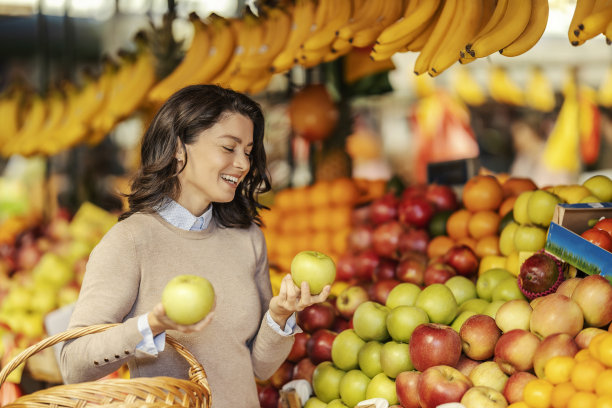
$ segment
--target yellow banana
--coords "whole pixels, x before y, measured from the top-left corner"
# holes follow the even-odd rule
[[[508,3],[508,0],[497,0],[494,8],[488,19],[481,21],[480,28],[477,33],[471,41],[466,45],[465,50],[470,53],[472,45],[478,39],[486,34],[498,25],[503,18],[505,14]]]
[[[264,44],[265,36],[265,26],[263,18],[255,15],[249,11],[244,18],[246,24],[245,26],[249,37],[245,47],[245,53],[243,57],[240,61],[235,72],[231,75],[241,75],[245,64],[246,64],[251,60],[257,58],[260,50]],[[246,71],[244,74],[247,75]]]
[[[315,3],[311,0],[298,0],[291,11],[292,17],[291,29],[289,33],[289,37],[284,48],[273,60],[271,66],[271,71],[275,73],[283,72],[289,69],[295,64],[295,60],[301,45],[309,36],[311,28],[314,24],[315,10]]]
[[[345,40],[350,41],[355,33],[361,29],[369,27],[373,25],[380,14],[384,5],[384,1],[368,1],[360,7],[355,6],[353,15],[346,24],[339,28],[337,32],[337,36]]]
[[[257,79],[251,83],[246,92],[247,92],[252,95],[258,94],[259,93],[266,89],[273,75],[272,73],[264,73]]]
[[[328,45],[316,50],[301,50],[298,54],[297,59],[299,64],[307,68],[313,67],[323,62],[327,54],[331,52],[331,46]]]
[[[509,45],[500,50],[500,53],[505,56],[511,57],[520,55],[532,48],[539,40],[543,34],[547,25],[549,10],[548,0],[532,0],[532,6],[531,15],[527,26],[521,35]]]
[[[447,0],[444,4],[440,15],[431,34],[427,40],[415,62],[414,71],[415,75],[420,75],[428,71],[430,63],[442,40],[445,36],[449,28],[456,11],[457,0]]]
[[[496,101],[503,103],[519,106],[524,106],[524,93],[520,88],[508,75],[505,69],[500,66],[496,66],[491,69],[489,80],[489,91],[492,98]]]
[[[607,26],[612,20],[612,5],[586,16],[583,21],[579,23],[578,27],[580,31],[578,38],[582,41],[588,40],[605,31]]]
[[[440,7],[433,16],[430,21],[416,37],[412,40],[404,47],[405,51],[420,52],[423,48],[431,36],[436,26],[441,14],[443,7]]]
[[[525,100],[527,105],[539,111],[548,112],[552,111],[555,107],[556,102],[554,90],[550,82],[539,67],[533,67],[531,71],[530,77],[526,85]]]
[[[2,146],[2,154],[6,157],[20,152],[21,147],[24,142],[26,142],[37,135],[42,127],[47,116],[47,107],[46,100],[42,98],[39,94],[34,93],[29,96],[24,113],[22,122],[16,134]]]
[[[580,40],[578,36],[580,32],[578,26],[578,24],[584,20],[592,11],[595,4],[595,0],[577,0],[573,15],[569,26],[568,33],[568,38],[571,44],[575,46],[581,45],[584,41]]]
[[[336,32],[348,22],[352,13],[352,4],[351,0],[320,0],[319,8],[323,7],[332,8],[333,5],[334,12],[329,14],[331,16],[305,40],[301,47],[307,51],[314,51],[330,45],[336,37]]]
[[[231,23],[226,19],[217,15],[213,14],[207,18],[212,37],[208,53],[204,61],[196,70],[193,74],[193,83],[204,84],[209,83],[224,67],[229,61],[233,53],[235,45],[235,34],[231,27]]]
[[[461,13],[455,13],[453,20],[445,38],[430,63],[428,72],[432,76],[436,76],[459,60],[460,56],[459,52],[469,39],[473,38],[476,31],[481,20],[482,4],[482,0],[458,0],[456,10],[461,10]]]
[[[452,86],[457,96],[467,104],[473,106],[479,106],[485,103],[487,99],[487,96],[481,85],[478,83],[470,73],[468,69],[462,67],[458,70],[454,70],[455,75],[452,76],[451,81]]]
[[[394,0],[388,0],[383,3],[383,7],[380,14],[374,23],[370,26],[362,29],[355,32],[352,43],[357,47],[364,47],[372,45],[376,40],[383,30],[391,24],[397,21],[403,14],[404,10],[402,1]]]
[[[609,67],[605,78],[599,87],[597,96],[597,100],[600,105],[608,108],[612,107],[612,67]]]
[[[0,122],[0,152],[5,143],[16,135],[19,125],[19,114],[21,105],[21,101],[23,96],[23,92],[20,86],[12,86],[5,92],[0,100],[0,118],[3,118]]]
[[[192,42],[183,59],[179,64],[168,76],[157,83],[151,90],[148,99],[156,105],[164,101],[175,92],[183,87],[192,83],[193,73],[204,63],[209,50],[211,41],[210,34],[206,26],[195,13],[191,13],[189,17],[194,29],[194,34]]]
[[[350,51],[353,47],[353,44],[352,44],[347,40],[340,37],[337,37],[332,44],[331,49],[331,53],[336,54],[339,56],[343,55]]]
[[[470,54],[477,58],[482,58],[500,50],[511,43],[519,37],[527,25],[529,21],[531,13],[531,6],[532,0],[508,0],[508,5],[503,17],[495,27],[481,37],[474,41],[470,50]]]

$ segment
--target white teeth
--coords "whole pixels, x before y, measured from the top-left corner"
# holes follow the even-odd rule
[[[228,175],[222,175],[221,177],[225,180],[229,181],[235,184],[238,183],[238,178]]]

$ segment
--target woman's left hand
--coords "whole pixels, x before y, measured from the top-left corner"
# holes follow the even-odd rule
[[[331,289],[330,285],[325,286],[319,295],[311,295],[309,286],[307,282],[302,282],[301,287],[296,286],[290,274],[287,274],[281,282],[279,294],[271,299],[269,309],[270,316],[280,327],[284,327],[286,321],[294,312],[298,312],[313,304],[322,302],[326,300],[329,294]]]

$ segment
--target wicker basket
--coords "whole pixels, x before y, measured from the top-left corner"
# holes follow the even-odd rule
[[[25,395],[3,407],[16,408],[50,408],[78,408],[102,406],[106,408],[160,408],[177,407],[210,408],[212,399],[204,368],[187,349],[170,336],[166,334],[166,342],[189,362],[189,380],[166,377],[145,377],[129,379],[111,379],[56,386]],[[64,341],[107,330],[117,324],[102,324],[69,330],[47,338],[26,349],[10,361],[0,372],[0,385],[4,382],[9,374],[32,355],[48,347]]]

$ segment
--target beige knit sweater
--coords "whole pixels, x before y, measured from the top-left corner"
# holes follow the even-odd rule
[[[153,376],[188,377],[188,363],[169,345],[155,358],[134,349],[143,338],[137,327],[138,316],[149,311],[160,301],[163,288],[172,277],[181,274],[199,274],[210,280],[216,292],[216,307],[214,319],[202,332],[186,335],[173,331],[168,332],[191,351],[206,370],[211,388],[214,407],[259,407],[254,376],[264,380],[272,375],[288,355],[294,340],[293,336],[282,336],[273,330],[263,318],[272,295],[268,267],[265,241],[259,228],[253,224],[250,229],[222,228],[212,221],[207,229],[200,231],[185,231],[171,225],[156,214],[136,214],[116,224],[104,237],[91,253],[81,291],[70,322],[70,328],[106,323],[124,322],[118,326],[101,333],[88,335],[66,343],[61,354],[61,369],[66,383],[94,380],[112,372],[127,362],[132,377]]]

